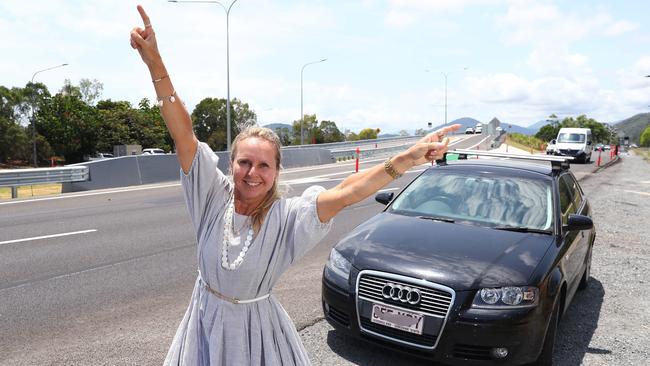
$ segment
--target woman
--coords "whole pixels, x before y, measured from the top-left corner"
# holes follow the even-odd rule
[[[277,189],[281,160],[279,139],[271,130],[257,127],[245,130],[235,138],[231,156],[232,181],[217,168],[218,158],[207,145],[198,141],[193,133],[190,116],[176,94],[157,47],[156,40],[149,18],[142,7],[137,6],[145,26],[131,30],[131,46],[136,49],[149,69],[158,98],[160,109],[175,144],[182,172],[181,179],[188,208],[197,235],[199,272],[189,307],[177,331],[165,361],[165,365],[310,365],[309,360],[294,325],[280,304],[269,292],[284,271],[324,237],[331,226],[332,218],[344,208],[368,197],[412,167],[441,157],[446,150],[446,143],[441,142],[445,133],[458,129],[459,125],[450,126],[427,136],[407,150],[366,171],[351,176],[329,191],[317,186],[309,187],[300,197],[280,198]]]

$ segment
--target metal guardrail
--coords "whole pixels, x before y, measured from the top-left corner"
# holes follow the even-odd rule
[[[295,149],[316,148],[314,147],[329,149],[344,148],[348,147],[368,144],[369,145],[376,144],[380,144],[392,142],[398,143],[402,142],[405,144],[409,142],[413,142],[418,140],[423,136],[400,136],[398,137],[392,137],[373,139],[361,140],[327,143],[317,144],[295,145],[284,146],[283,149]]]
[[[89,180],[89,170],[87,166],[75,166],[73,167],[43,168],[23,169],[0,170],[0,187],[10,186],[12,191],[12,198],[17,198],[17,187],[21,186],[38,184],[74,182],[85,181]]]

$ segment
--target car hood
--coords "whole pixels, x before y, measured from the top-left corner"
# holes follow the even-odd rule
[[[359,226],[337,244],[336,249],[359,270],[369,269],[389,272],[422,279],[448,286],[458,291],[488,287],[496,287],[508,285],[526,285],[533,272],[553,241],[553,235],[504,231],[465,224],[456,224],[440,222],[383,212],[375,216]]]

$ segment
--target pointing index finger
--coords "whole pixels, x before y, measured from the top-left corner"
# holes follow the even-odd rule
[[[139,6],[138,4],[137,9],[140,14],[143,21],[145,27],[150,27],[151,25],[150,19],[144,9],[140,4]]]

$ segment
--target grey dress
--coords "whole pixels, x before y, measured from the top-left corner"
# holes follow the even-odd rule
[[[198,260],[199,272],[189,306],[176,333],[165,360],[165,365],[309,365],[310,362],[292,321],[274,296],[250,303],[236,304],[217,297],[206,288],[204,284],[224,295],[244,300],[256,298],[268,294],[283,272],[323,238],[331,226],[331,221],[324,224],[318,219],[315,202],[318,195],[324,188],[316,186],[309,187],[301,196],[278,200],[273,204],[240,267],[232,272],[221,267],[221,257],[225,211],[233,188],[231,182],[217,167],[218,158],[205,143],[200,143],[188,174],[180,173],[186,201],[198,242]],[[233,261],[239,253],[241,246],[229,248],[229,262]]]

